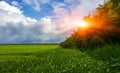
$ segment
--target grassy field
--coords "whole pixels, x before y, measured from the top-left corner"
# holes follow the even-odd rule
[[[19,54],[23,53],[26,54],[24,53],[28,54],[31,53],[42,52],[54,49],[55,49],[60,45],[0,45],[0,54],[16,54],[14,53]]]
[[[120,73],[120,46],[118,45],[106,46],[102,48],[101,48],[91,51],[82,52],[78,50],[72,49],[65,49],[58,46],[60,45],[0,45],[0,73]]]

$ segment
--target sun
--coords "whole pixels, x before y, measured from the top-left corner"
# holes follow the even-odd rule
[[[78,26],[76,27],[80,27],[83,28],[88,27],[88,23],[84,21],[75,21],[74,24]]]
[[[82,21],[82,22],[79,23],[78,26],[83,27],[87,27],[87,23]]]

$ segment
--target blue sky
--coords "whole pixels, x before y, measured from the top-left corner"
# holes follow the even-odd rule
[[[98,7],[99,4],[103,4],[104,0],[0,0],[0,43],[58,43],[66,39],[72,32],[72,30],[76,28],[76,24],[74,24],[74,22],[82,20],[80,19],[85,16],[94,12],[96,7]]]

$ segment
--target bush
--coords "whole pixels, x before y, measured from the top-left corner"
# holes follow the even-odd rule
[[[97,47],[101,47],[107,45],[114,44],[118,43],[116,44],[120,44],[120,30],[114,27],[113,27],[109,29],[109,26],[108,28],[102,29],[94,28],[90,28],[88,31],[87,29],[83,31],[80,30],[82,29],[79,29],[76,31],[68,38],[63,42],[60,44],[62,47],[67,48],[77,48],[81,50],[90,49],[96,48]],[[84,33],[86,34],[81,34]]]

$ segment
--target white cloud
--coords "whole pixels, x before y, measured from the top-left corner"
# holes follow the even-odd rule
[[[44,4],[49,2],[51,0],[40,0],[38,1]]]
[[[71,9],[71,14],[79,16],[83,16],[82,17],[93,12],[98,6],[99,4],[103,4],[104,0],[74,0],[76,1],[70,0],[65,0],[63,1],[67,4],[69,4],[69,8]]]
[[[53,33],[54,31],[54,26],[50,18],[46,17],[45,17],[41,18],[41,19],[38,24],[40,24],[40,25],[42,28],[43,33],[46,34]]]
[[[33,8],[34,10],[39,11],[41,10],[41,8],[38,0],[23,0],[24,3],[27,4]]]
[[[12,3],[11,4],[16,7],[21,8],[23,7],[16,1],[12,1]]]
[[[64,0],[65,3],[72,3],[76,1],[73,0]]]
[[[0,10],[1,10],[5,9],[3,10],[7,12],[8,10],[8,12],[11,11],[11,13],[16,13],[21,14],[21,13],[20,9],[17,8],[13,6],[9,6],[9,4],[8,4],[4,1],[0,1]]]
[[[65,18],[63,17],[69,15],[69,12],[66,7],[66,4],[64,3],[57,2],[53,2],[52,4],[53,10],[54,18],[58,19]]]
[[[1,1],[0,4],[0,15],[1,17],[0,22],[0,26],[2,24],[6,25],[8,23],[12,23],[18,25],[16,24],[23,23],[24,25],[28,25],[32,23],[36,22],[36,20],[29,17],[25,17],[22,13],[22,11],[16,7],[12,6],[11,6],[7,3],[5,1]]]
[[[41,5],[49,2],[49,0],[23,0],[24,3],[32,7],[34,10],[39,11],[41,10]]]
[[[96,0],[82,0],[81,3],[81,7],[83,7],[85,12],[87,13],[92,10],[92,11],[96,9],[99,5],[99,4],[103,4],[104,0],[98,0],[100,1]]]

